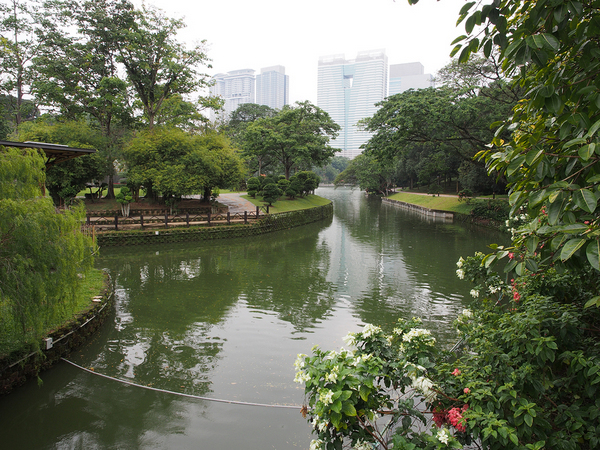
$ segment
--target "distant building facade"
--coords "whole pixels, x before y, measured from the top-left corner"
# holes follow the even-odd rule
[[[279,65],[263,68],[260,73],[256,77],[256,103],[260,105],[265,105],[278,110],[282,109],[284,105],[289,104],[289,75],[286,75],[284,66]]]
[[[424,66],[419,62],[414,62],[412,63],[396,64],[390,65],[389,76],[389,96],[400,93],[410,89],[420,89],[434,87],[433,75],[424,73]]]
[[[255,102],[255,78],[253,69],[242,69],[218,74],[214,76],[214,84],[211,88],[211,95],[223,98],[225,102],[224,107],[224,113],[227,118],[241,104]]]
[[[331,146],[342,150],[340,156],[354,158],[362,152],[360,146],[369,140],[372,134],[361,130],[356,126],[360,119],[373,116],[378,108],[374,105],[387,97],[388,60],[384,50],[359,52],[354,60],[346,60],[344,55],[323,56],[319,59],[318,78],[317,106],[326,111],[330,116],[341,128],[338,138],[331,142]]]
[[[220,96],[224,101],[224,111],[218,115],[226,120],[241,104],[252,103],[269,106],[275,109],[282,109],[284,105],[289,104],[289,75],[285,75],[285,66],[278,65],[264,68],[255,77],[255,69],[244,69],[216,74],[213,78],[214,84],[211,88],[210,92],[212,96]],[[217,117],[212,113],[210,118],[213,120]]]

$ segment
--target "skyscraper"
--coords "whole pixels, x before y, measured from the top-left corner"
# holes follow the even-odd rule
[[[396,64],[390,65],[389,82],[389,96],[400,93],[401,93],[409,89],[421,89],[430,87],[434,87],[433,75],[429,74],[424,74],[424,66],[419,62],[414,62],[412,63]]]
[[[361,145],[370,139],[371,133],[361,130],[356,126],[360,119],[373,116],[377,109],[375,104],[385,99],[387,95],[388,60],[384,50],[373,50],[358,53],[355,60],[346,60],[344,55],[323,56],[319,59],[317,105],[328,113],[331,117],[341,128],[338,138],[331,142],[331,146],[342,150],[341,155],[349,158],[353,158],[362,152]]]
[[[239,105],[245,103],[255,103],[255,78],[253,69],[242,69],[218,74],[214,76],[215,83],[211,88],[211,95],[215,96],[219,96],[225,100],[224,108],[226,117],[236,110]]]
[[[285,75],[285,70],[284,66],[278,65],[260,69],[261,73],[256,76],[256,103],[260,105],[266,105],[274,109],[282,109],[284,105],[289,104],[289,75]]]

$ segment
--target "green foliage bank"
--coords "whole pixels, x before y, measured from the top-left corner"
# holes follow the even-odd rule
[[[81,208],[57,212],[50,198],[41,197],[40,187],[44,182],[44,159],[36,152],[2,148],[0,152],[0,328],[4,339],[9,338],[13,342],[1,342],[12,347],[38,343],[44,330],[60,313],[73,307],[81,278],[92,268],[93,241],[79,231],[85,213]]]

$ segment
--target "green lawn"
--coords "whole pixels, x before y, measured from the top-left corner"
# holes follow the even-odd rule
[[[311,208],[324,205],[331,203],[331,201],[322,197],[315,195],[309,195],[305,197],[298,197],[293,200],[289,200],[285,197],[280,197],[282,198],[269,207],[269,213],[278,213],[299,210]],[[263,202],[262,197],[257,195],[257,197],[253,198],[246,194],[241,196],[257,206],[264,206],[266,202]]]
[[[453,196],[451,197],[438,196],[414,194],[401,192],[388,196],[392,199],[421,206],[431,209],[450,211],[465,214],[469,214],[471,210],[471,206],[464,201],[459,203],[458,197]]]

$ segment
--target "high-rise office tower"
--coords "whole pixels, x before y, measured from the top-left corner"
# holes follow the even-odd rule
[[[412,63],[396,64],[390,65],[389,80],[389,96],[400,93],[401,93],[409,89],[420,89],[434,87],[433,75],[429,74],[424,74],[424,66],[418,62],[414,62]]]
[[[226,118],[241,104],[255,102],[255,78],[253,69],[243,69],[227,72],[226,74],[221,73],[214,76],[215,83],[211,88],[211,95],[215,96],[219,96],[225,100],[224,111]]]
[[[346,60],[344,55],[323,56],[319,59],[317,105],[328,113],[331,117],[341,128],[338,138],[331,142],[331,146],[342,150],[340,156],[353,158],[362,152],[360,146],[370,139],[371,133],[360,130],[357,125],[360,119],[373,116],[378,108],[374,105],[387,97],[388,60],[384,50],[373,50],[358,53],[355,60]]]
[[[289,104],[289,75],[285,75],[285,70],[284,66],[278,65],[260,69],[261,73],[256,76],[256,103],[260,105],[266,105],[274,109],[282,109],[284,105]]]

